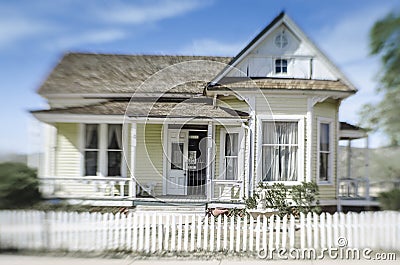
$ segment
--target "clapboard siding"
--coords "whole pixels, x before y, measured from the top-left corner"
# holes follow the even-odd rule
[[[285,95],[272,95],[264,94],[264,96],[256,96],[256,114],[281,115],[298,115],[307,113],[307,97],[297,97],[293,95],[289,96]]]
[[[56,175],[66,177],[75,177],[80,176],[80,159],[81,155],[79,149],[79,124],[73,123],[58,123],[56,126],[57,130],[56,153]]]
[[[136,159],[135,176],[140,185],[151,181],[157,182],[155,189],[156,196],[162,194],[162,186],[163,178],[162,180],[163,168],[163,158],[162,135],[162,124],[137,124],[137,136]]]

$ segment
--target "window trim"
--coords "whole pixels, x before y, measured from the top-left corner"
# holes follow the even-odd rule
[[[244,179],[244,151],[245,147],[244,134],[243,129],[240,127],[226,127],[220,129],[220,142],[219,151],[220,155],[219,162],[219,172],[218,176],[214,176],[214,180],[221,181],[219,180],[234,181],[239,181]],[[232,134],[234,133],[238,133],[238,172],[238,178],[235,180],[226,180],[226,176],[225,173],[222,176],[221,172],[225,172],[224,167],[225,149],[226,134]]]
[[[275,75],[281,76],[285,76],[289,75],[289,70],[290,58],[278,57],[277,58],[273,58],[273,70]],[[286,70],[288,71],[284,72],[277,72],[276,70],[276,66],[277,60],[281,60],[281,64],[283,60],[286,60]],[[282,71],[282,64],[280,67]]]
[[[305,142],[304,134],[305,128],[304,126],[305,122],[305,115],[257,115],[257,137],[256,160],[256,181],[255,185],[257,186],[258,182],[261,182],[268,185],[271,185],[275,183],[281,183],[289,186],[301,184],[301,182],[305,181],[305,176],[304,172],[305,166],[305,152],[304,154]],[[297,181],[262,181],[262,160],[263,159],[262,152],[263,128],[262,124],[264,121],[287,122],[298,122],[298,176]]]
[[[316,153],[317,157],[316,160],[316,173],[317,171],[316,177],[316,181],[318,185],[332,185],[333,183],[333,171],[334,159],[333,161],[334,155],[334,125],[334,119],[330,118],[322,117],[317,117],[317,148]],[[320,136],[321,132],[320,127],[321,124],[329,124],[329,146],[330,148],[329,153],[330,155],[328,161],[328,179],[327,181],[323,180],[320,180],[320,151],[321,153],[320,146]]]
[[[108,138],[108,124],[121,125],[122,127],[122,137],[121,160],[121,176],[111,176],[114,177],[119,177],[126,178],[128,170],[125,152],[127,152],[128,148],[128,131],[127,124],[117,122],[107,123],[92,122],[88,123],[79,123],[79,138],[78,140],[80,148],[80,175],[83,177],[108,177],[107,170],[108,172],[108,144],[107,146]],[[98,126],[98,162],[97,160],[98,165],[97,172],[96,176],[85,175],[85,141],[86,125],[89,124],[97,124]]]

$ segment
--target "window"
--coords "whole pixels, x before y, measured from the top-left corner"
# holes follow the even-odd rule
[[[87,176],[96,176],[97,174],[98,163],[99,143],[99,136],[98,138],[99,132],[99,128],[98,124],[88,124],[86,125],[85,136],[85,148],[84,153],[85,161],[84,166],[85,164],[85,169],[84,175]]]
[[[271,121],[264,121],[262,124],[262,181],[298,181],[298,163],[299,141],[298,133],[299,129],[299,123],[296,121],[281,121],[277,122]]]
[[[225,179],[228,180],[237,180],[238,178],[238,163],[239,147],[238,145],[239,133],[226,133],[225,136],[225,142],[224,159]]]
[[[109,176],[120,176],[121,174],[121,167],[122,145],[122,125],[118,124],[111,124],[113,125],[108,125],[108,140],[107,159],[107,163],[108,167],[107,174]]]
[[[275,62],[275,73],[287,73],[287,60],[285,59],[276,59]]]
[[[86,124],[84,132],[84,154],[83,152],[84,160],[84,170],[83,174],[86,176],[121,176],[122,174],[121,170],[122,158],[122,124]]]
[[[319,162],[319,181],[322,182],[329,182],[330,178],[331,158],[331,146],[330,141],[331,137],[330,126],[331,128],[330,123],[323,122],[319,122],[319,144],[318,148]]]
[[[285,48],[288,44],[288,40],[285,34],[284,33],[283,31],[282,33],[278,34],[275,38],[275,45],[279,48]]]

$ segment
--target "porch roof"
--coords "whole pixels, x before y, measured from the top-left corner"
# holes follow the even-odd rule
[[[96,104],[78,107],[61,108],[45,110],[39,110],[30,112],[34,115],[39,114],[62,114],[66,115],[70,114],[77,115],[115,115],[133,117],[164,118],[206,118],[239,119],[248,118],[248,113],[241,111],[219,106],[214,108],[211,98],[202,97],[179,101],[165,102],[144,100],[134,101],[110,101],[103,103]]]
[[[368,137],[367,130],[358,126],[350,124],[346,122],[340,122],[340,130],[339,134],[340,140],[352,140]]]
[[[327,90],[353,93],[357,92],[353,90],[341,80],[322,80],[300,79],[278,78],[270,78],[262,77],[264,78],[235,77],[226,77],[220,81],[220,83],[213,86],[208,86],[207,89],[211,91],[212,90],[237,90],[244,89],[242,90],[251,89],[274,89],[297,90],[311,90],[316,91],[321,90],[325,91]]]

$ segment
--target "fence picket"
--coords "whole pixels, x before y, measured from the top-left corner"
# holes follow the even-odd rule
[[[234,251],[234,216],[231,216],[230,221],[230,239],[229,237],[230,245],[229,250],[232,251]]]
[[[221,249],[221,225],[222,215],[219,215],[217,219],[217,229],[216,246],[216,251],[220,251]]]
[[[295,246],[295,217],[292,215],[290,215],[290,220],[289,237],[289,248],[294,248]]]
[[[281,219],[279,215],[276,215],[276,227],[275,232],[276,236],[276,240],[275,244],[277,250],[278,249],[280,248],[280,233],[281,231],[280,227],[281,223]]]
[[[215,229],[214,231],[215,227],[215,220],[214,216],[211,216],[210,219],[211,224],[210,227],[210,239],[209,244],[210,242],[209,248],[211,252],[214,251],[214,243]]]
[[[206,216],[204,223],[204,231],[203,236],[204,234],[203,243],[203,250],[206,251],[208,250],[208,238],[209,226],[209,222],[212,217],[213,216]]]
[[[201,245],[202,229],[202,219],[200,215],[199,215],[197,219],[198,219],[197,222],[197,240],[196,242],[197,250],[200,250],[201,249]]]
[[[305,241],[306,243],[305,236],[305,215],[302,213],[300,213],[300,248],[303,249],[305,248]]]
[[[289,216],[285,215],[282,220],[282,243],[281,247],[285,249],[286,249],[287,245],[287,217]]]
[[[146,214],[145,223],[145,252],[148,253],[150,252],[150,239],[151,239],[150,235],[151,225],[151,216],[150,214]]]
[[[310,248],[312,247],[312,215],[313,214],[309,213],[307,215],[306,221],[307,219],[307,247]]]
[[[243,240],[242,251],[247,251],[247,245],[248,229],[248,217],[246,214],[244,218],[243,235]]]
[[[236,252],[239,252],[240,251],[241,235],[241,220],[240,216],[237,216],[236,221],[237,219],[236,224]]]
[[[178,227],[177,231],[178,229],[177,244],[177,251],[181,251],[182,249],[182,230],[183,226],[182,225],[183,222],[182,217],[183,219],[182,215],[179,215],[178,218]]]
[[[319,248],[319,216],[315,213],[312,214],[313,220],[313,238],[314,248],[317,249]]]
[[[170,215],[166,215],[165,218],[165,233],[164,240],[165,238],[164,243],[164,250],[168,251],[169,250],[169,246],[170,230]]]
[[[262,224],[263,224],[262,227],[262,249],[265,251],[267,251],[267,234],[268,230],[267,226],[268,226],[267,218],[264,214]]]
[[[191,238],[190,251],[194,251],[195,249],[195,244],[196,228],[196,215],[192,215],[191,218],[192,225],[191,226]]]
[[[154,253],[156,252],[157,238],[157,215],[155,212],[152,216],[151,231],[151,252]]]
[[[331,248],[333,246],[332,241],[332,215],[328,213],[326,213],[326,230],[325,228],[326,234],[326,247]]]
[[[185,215],[184,218],[184,244],[183,242],[184,251],[187,252],[189,248],[188,247],[189,230],[190,221],[189,218],[190,217],[189,215]]]
[[[260,250],[260,237],[261,223],[260,221],[261,217],[259,214],[257,217],[256,234],[256,248],[257,254]]]
[[[249,251],[251,251],[252,252],[254,248],[254,219],[252,215],[250,215],[249,228],[250,226],[249,239]]]
[[[274,239],[274,215],[273,215],[269,217],[269,225],[268,230],[269,234],[268,249],[269,247],[270,251],[272,251]]]
[[[172,227],[171,232],[171,251],[175,251],[176,249],[176,215],[174,215],[172,216],[171,229]]]
[[[159,221],[158,222],[158,250],[160,253],[163,249],[163,234],[164,236],[163,229],[163,216],[161,213],[158,217]]]
[[[228,218],[225,214],[224,216],[223,223],[223,250],[227,250],[228,249],[227,245],[228,239]]]

